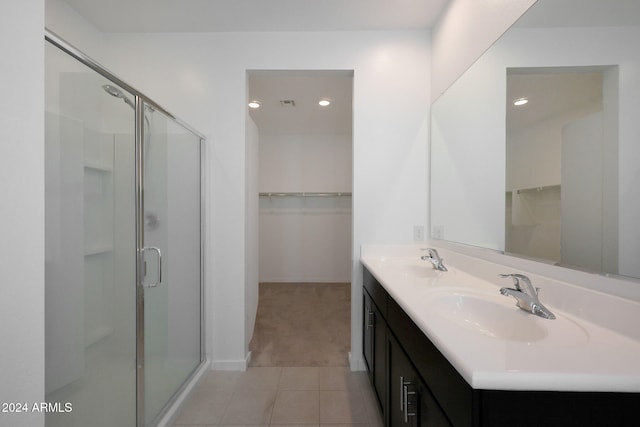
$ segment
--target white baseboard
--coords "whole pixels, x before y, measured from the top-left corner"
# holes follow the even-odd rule
[[[211,361],[210,368],[211,370],[228,371],[246,371],[248,367],[251,360],[251,352],[248,352],[244,359],[217,360]]]
[[[351,371],[364,371],[366,370],[366,366],[363,358],[361,354],[359,357],[354,357],[354,356],[350,351],[349,353],[349,362]]]

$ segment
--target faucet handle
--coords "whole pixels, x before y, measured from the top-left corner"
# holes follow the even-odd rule
[[[431,262],[436,270],[443,271],[448,271],[446,267],[444,266],[443,261],[444,261],[440,256],[436,248],[426,248],[420,250],[426,250],[428,254],[421,256],[421,260],[427,260]]]
[[[520,274],[500,274],[500,277],[507,278],[513,278],[515,288],[519,291],[526,292],[532,289],[534,289],[529,278],[527,276]],[[523,282],[525,286],[524,290],[520,282]],[[537,295],[537,288],[536,293]]]
[[[555,319],[555,315],[550,311],[539,301],[538,296],[540,289],[541,288],[533,287],[530,280],[527,276],[520,274],[500,274],[500,277],[506,278],[511,277],[514,282],[515,289],[505,288],[500,288],[500,293],[504,295],[509,295],[515,297],[517,301],[517,306],[526,311],[547,319]]]

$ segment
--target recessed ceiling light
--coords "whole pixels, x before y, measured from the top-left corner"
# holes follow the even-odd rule
[[[513,105],[517,106],[521,106],[526,104],[529,102],[527,98],[525,97],[521,98],[519,98],[515,100],[514,99]]]
[[[259,108],[261,104],[260,103],[259,101],[250,101],[248,104],[249,108],[255,109]]]
[[[321,106],[327,106],[331,104],[330,100],[325,98],[326,99],[322,99],[317,103]]]

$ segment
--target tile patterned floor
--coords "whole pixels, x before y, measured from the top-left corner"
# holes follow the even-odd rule
[[[260,297],[254,337],[250,346],[252,353],[252,366],[245,372],[210,371],[189,398],[175,422],[174,426],[232,426],[343,427],[348,425],[362,427],[382,427],[382,422],[371,386],[365,372],[351,372],[347,366],[348,352],[350,344],[350,284],[269,284],[260,285]]]
[[[355,425],[362,427],[382,427],[382,422],[368,378],[364,372],[351,372],[345,367],[251,367],[245,372],[210,371],[186,403],[173,426],[302,426],[309,427]]]

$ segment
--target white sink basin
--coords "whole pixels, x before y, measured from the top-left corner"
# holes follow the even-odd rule
[[[574,345],[586,342],[588,338],[587,332],[575,322],[563,316],[559,316],[554,320],[544,319],[524,311],[515,306],[515,300],[496,293],[496,295],[464,289],[464,290],[433,293],[429,298],[427,309],[438,315],[443,317],[461,327],[498,339],[531,343],[545,340],[560,341],[566,344]]]

